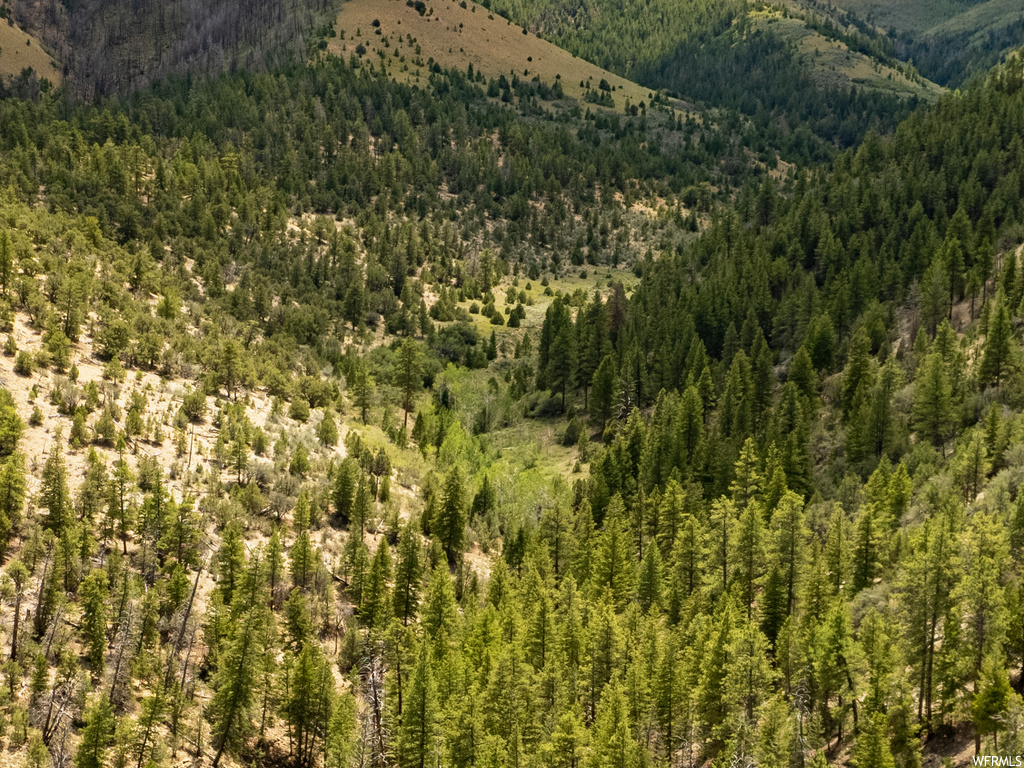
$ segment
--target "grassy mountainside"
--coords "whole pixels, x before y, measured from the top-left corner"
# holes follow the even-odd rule
[[[434,63],[445,69],[473,69],[489,79],[503,78],[537,79],[549,88],[557,86],[559,93],[583,103],[588,96],[593,102],[606,93],[617,111],[625,111],[631,106],[650,105],[655,95],[652,91],[601,68],[568,52],[475,3],[443,1],[420,9],[401,0],[349,0],[343,6],[336,25],[338,37],[330,41],[329,50],[346,56],[363,47],[369,53],[368,62],[384,62],[392,75],[413,82],[425,82]]]
[[[10,23],[0,17],[0,78],[9,79],[19,75],[26,69],[31,69],[40,77],[46,78],[59,85],[62,79],[61,72],[56,62],[43,50],[39,40],[20,28],[12,19]]]
[[[795,16],[780,9],[767,9],[751,14],[757,26],[768,30],[782,42],[793,45],[799,60],[808,68],[815,83],[821,87],[835,89],[858,87],[870,91],[932,101],[938,99],[944,89],[934,83],[911,73],[890,58],[882,59],[851,47],[841,36],[817,29],[800,16]]]

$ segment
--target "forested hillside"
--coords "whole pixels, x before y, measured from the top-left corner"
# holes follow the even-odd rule
[[[861,24],[869,24],[887,32],[902,57],[912,59],[925,75],[945,85],[955,87],[973,78],[981,76],[1002,57],[1018,48],[1024,41],[1024,9],[1015,0],[946,0],[930,3],[907,2],[903,0],[879,2],[875,0],[842,0],[838,4]]]
[[[492,0],[486,4],[520,24],[552,39],[575,54],[650,88],[664,89],[681,98],[748,117],[757,127],[758,132],[789,161],[807,162],[828,157],[833,147],[850,147],[872,128],[888,132],[920,101],[932,98],[930,89],[922,87],[903,92],[848,81],[841,87],[820,80],[814,66],[816,59],[763,20],[762,4],[736,0],[725,2],[690,0],[683,2],[620,0],[608,3],[573,3],[562,0]],[[883,42],[855,31],[848,34],[818,18],[807,18],[798,24],[838,41],[845,55],[864,50],[873,66],[881,60],[900,66],[888,56]],[[894,69],[894,77],[914,87],[914,78]],[[891,86],[892,77],[880,76],[878,82]],[[799,9],[784,9],[788,20]],[[826,61],[823,66],[835,70],[834,62]]]
[[[203,77],[241,69],[258,70],[275,61],[303,56],[316,28],[329,21],[339,4],[333,0],[249,0],[243,4],[228,0],[149,2],[126,0],[4,0],[3,9],[23,27],[41,39],[44,47],[61,63],[62,74],[70,78],[72,92],[81,99],[130,92],[166,76],[191,74]]]
[[[151,766],[692,768],[717,766],[919,768],[1024,752],[1024,260],[1024,67],[1019,57],[929,106],[857,91],[789,92],[795,70],[766,68],[787,108],[747,114],[741,82],[718,108],[682,113],[662,99],[623,113],[599,100],[574,99],[531,77],[412,62],[421,52],[393,15],[374,46],[346,47],[380,27],[325,34],[305,59],[205,79],[170,77],[117,98],[89,102],[23,75],[0,94],[0,764],[37,768]],[[688,49],[725,73],[771,36],[753,16]],[[612,27],[595,20],[580,30],[610,42]]]

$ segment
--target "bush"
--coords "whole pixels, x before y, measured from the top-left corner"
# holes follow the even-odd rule
[[[292,457],[289,467],[290,473],[297,476],[304,476],[310,471],[310,465],[308,451],[301,443],[296,449]]]
[[[100,417],[94,425],[94,440],[98,443],[106,445],[113,445],[116,437],[116,427],[112,412],[109,406],[103,409]]]
[[[34,362],[32,357],[27,351],[21,350],[17,355],[14,367],[15,373],[22,376],[31,376],[34,368]]]
[[[197,422],[201,420],[205,414],[206,410],[206,397],[202,390],[198,389],[194,389],[184,394],[182,405],[182,411],[189,420],[193,422]]]
[[[310,408],[308,402],[301,398],[297,397],[291,401],[289,408],[289,417],[304,423],[310,418]]]
[[[577,417],[573,417],[569,422],[565,431],[562,442],[563,446],[570,447],[576,445],[584,428],[581,420]]]
[[[84,445],[89,441],[88,432],[86,424],[86,413],[84,408],[79,408],[76,412],[74,418],[69,438],[70,442],[73,447],[78,448]],[[35,416],[35,410],[32,415]]]

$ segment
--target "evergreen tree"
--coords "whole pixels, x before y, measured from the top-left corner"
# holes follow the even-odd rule
[[[314,766],[322,746],[327,741],[334,703],[334,681],[330,664],[316,643],[307,643],[300,650],[292,666],[288,689],[289,693],[282,707],[282,712],[291,729],[297,764],[306,768]]]
[[[1005,728],[1005,714],[1009,708],[1014,695],[1007,676],[1004,665],[998,657],[989,656],[984,663],[978,686],[972,705],[972,715],[976,732],[976,743],[975,754],[979,754],[983,735],[991,734],[993,738],[993,751],[998,750],[998,732]]]
[[[450,565],[454,564],[462,554],[465,522],[465,507],[463,495],[463,480],[461,470],[457,467],[453,467],[446,476],[441,500],[430,528],[441,544]]]
[[[360,615],[368,628],[372,629],[386,627],[390,614],[390,590],[388,582],[391,578],[391,559],[386,541],[382,541],[378,546],[371,565],[366,585],[363,591],[363,598],[360,610]]]
[[[943,359],[940,354],[933,352],[926,357],[919,370],[915,383],[914,414],[915,424],[920,436],[937,447],[942,447],[949,435],[953,419],[953,408],[951,388]]]
[[[591,422],[598,426],[603,426],[612,417],[615,393],[615,383],[618,376],[614,359],[611,355],[607,355],[601,362],[596,371],[593,378],[590,412]]]
[[[212,742],[215,752],[213,764],[216,768],[227,750],[237,750],[243,745],[252,725],[251,713],[256,700],[257,670],[256,660],[267,642],[272,625],[268,610],[260,605],[245,612],[239,619],[213,680],[215,693],[207,713],[212,723]]]
[[[19,453],[14,453],[5,459],[0,466],[0,559],[4,556],[12,536],[19,527],[26,496],[27,486],[24,467],[24,457]]]
[[[66,475],[66,468],[60,446],[59,434],[51,446],[50,452],[42,472],[39,496],[40,505],[47,510],[46,527],[59,536],[66,525],[70,523],[73,511]]]
[[[634,581],[634,562],[624,505],[620,497],[615,495],[609,504],[605,517],[603,530],[598,537],[592,577],[594,588],[598,590],[608,590],[613,603],[621,608],[632,593]]]
[[[94,674],[98,675],[102,672],[106,645],[106,627],[107,619],[106,602],[108,589],[106,572],[97,568],[91,572],[82,583],[80,589],[80,597],[82,609],[82,634],[88,650],[87,656],[92,667]]]
[[[115,728],[114,712],[107,696],[98,696],[86,710],[83,717],[84,725],[81,732],[82,736],[75,754],[75,768],[102,768],[106,763],[106,754],[114,736]]]
[[[395,570],[395,581],[392,610],[395,617],[401,619],[403,625],[408,625],[415,616],[418,608],[421,576],[422,572],[420,545],[417,534],[411,526],[404,526],[399,535],[397,566]]]
[[[338,444],[338,432],[336,424],[330,408],[325,408],[323,417],[320,422],[317,428],[317,436],[321,444],[327,448],[331,448]]]
[[[439,716],[436,687],[433,675],[429,645],[423,641],[413,670],[402,710],[402,716],[397,735],[397,762],[400,768],[424,768],[436,764],[438,746],[438,720]]]
[[[1003,293],[1000,289],[989,315],[987,334],[978,374],[980,382],[984,385],[999,386],[1004,376],[1011,371],[1014,360],[1013,337],[1010,318]]]
[[[857,768],[895,768],[895,762],[889,745],[886,719],[884,713],[874,713],[857,739],[852,759]]]
[[[609,683],[602,693],[601,703],[595,723],[590,758],[584,763],[589,768],[639,768],[641,761],[638,746],[633,738],[626,699],[620,685]]]
[[[412,409],[412,399],[414,394],[422,385],[421,367],[419,350],[416,342],[411,339],[405,339],[398,348],[397,359],[397,384],[402,392],[404,417],[403,430],[407,431],[409,414]]]

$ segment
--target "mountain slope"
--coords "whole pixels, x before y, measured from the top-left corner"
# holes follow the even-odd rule
[[[913,77],[902,77],[894,66],[880,76],[864,77],[865,70],[883,66],[869,47],[858,54],[848,50],[846,37],[838,34],[827,47],[836,49],[833,56],[806,56],[797,40],[821,34],[795,3],[781,9],[741,2],[709,2],[705,0],[614,0],[607,2],[560,0],[490,0],[490,5],[524,27],[554,41],[571,52],[648,87],[663,90],[703,108],[721,109],[755,120],[757,139],[765,139],[789,161],[807,161],[827,158],[836,146],[851,146],[872,127],[887,133],[921,101],[935,99],[935,86]],[[836,66],[835,56],[843,58],[843,67]],[[770,18],[781,15],[779,22],[769,23]]]
[[[538,80],[568,97],[581,101],[602,96],[602,81],[609,86],[604,91],[616,110],[624,111],[631,105],[650,104],[655,95],[653,91],[583,60],[475,3],[441,0],[429,8],[434,13],[420,13],[421,9],[402,0],[351,0],[343,5],[336,24],[338,37],[330,41],[328,50],[346,56],[363,46],[369,53],[369,61],[383,61],[394,76],[414,82],[424,82],[434,61],[442,68],[465,70],[470,67],[490,79],[499,77]]]
[[[13,0],[12,15],[24,28],[39,37],[48,51],[61,63],[75,94],[85,98],[129,92],[164,76],[189,74],[208,75],[239,69],[259,70],[276,57],[305,55],[309,32],[331,17],[337,0],[249,0],[243,4],[230,0],[142,2],[131,0]]]
[[[838,0],[837,5],[859,18],[889,33],[900,49],[902,58],[911,59],[922,73],[943,85],[958,86],[969,78],[982,75],[1003,56],[1024,44],[1024,7],[1016,0],[943,0],[923,3],[910,0]]]
[[[7,24],[0,18],[0,78],[8,79],[21,74],[23,70],[30,69],[41,77],[47,78],[56,84],[61,82],[61,73],[56,62],[44,51],[37,39],[12,22]]]

